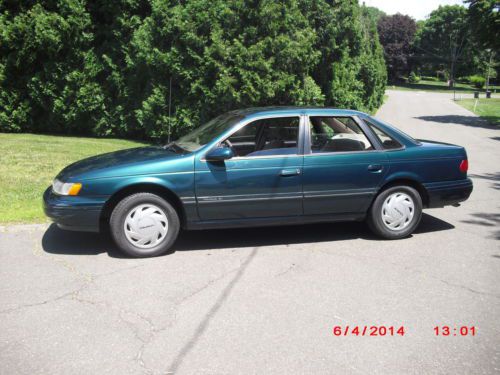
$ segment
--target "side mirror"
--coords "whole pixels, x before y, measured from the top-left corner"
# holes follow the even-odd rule
[[[215,149],[206,154],[205,159],[208,161],[222,161],[230,159],[234,156],[233,151],[228,147],[219,147]]]

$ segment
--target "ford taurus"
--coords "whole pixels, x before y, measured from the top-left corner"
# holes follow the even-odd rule
[[[182,228],[189,230],[198,229],[365,220],[374,233],[386,239],[399,239],[409,236],[419,224],[423,208],[457,205],[468,198],[472,191],[472,181],[467,178],[468,162],[465,148],[455,145],[414,139],[395,128],[361,112],[326,108],[256,108],[229,112],[214,119],[174,142],[162,147],[147,147],[124,150],[93,157],[76,162],[61,171],[44,194],[44,212],[63,229],[83,231],[109,231],[120,249],[132,256],[153,256],[168,252]]]

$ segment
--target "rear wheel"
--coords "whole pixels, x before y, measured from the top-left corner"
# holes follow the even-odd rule
[[[110,223],[110,228],[111,234],[115,242],[121,250],[130,255],[136,257],[141,257],[156,256],[167,252],[173,244],[177,238],[180,226],[178,214],[171,204],[155,194],[147,193],[138,193],[129,196],[120,201],[111,214]]]
[[[368,223],[372,231],[376,234],[387,239],[398,239],[406,237],[414,231],[420,222],[422,213],[422,200],[419,193],[413,188],[409,186],[393,186],[381,192],[376,198],[371,208],[368,218]]]

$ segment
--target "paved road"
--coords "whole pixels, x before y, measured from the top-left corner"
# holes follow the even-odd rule
[[[475,188],[472,198],[461,207],[427,211],[419,231],[409,239],[391,242],[375,240],[362,224],[329,224],[279,228],[228,230],[185,233],[178,242],[174,254],[154,259],[123,259],[108,239],[88,234],[66,233],[52,226],[6,227],[0,234],[0,374],[287,374],[489,374],[500,371],[500,230],[500,131],[489,128],[470,113],[451,102],[448,95],[407,92],[389,92],[389,98],[378,115],[415,136],[465,145],[468,149]],[[403,337],[333,337],[331,328],[336,325],[403,325],[408,333]],[[435,325],[476,326],[476,337],[436,337],[432,331]]]

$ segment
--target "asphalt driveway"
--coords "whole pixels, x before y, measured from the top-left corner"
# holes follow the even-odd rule
[[[131,259],[122,257],[107,238],[97,235],[66,232],[47,225],[0,227],[0,374],[345,374],[492,374],[500,370],[500,130],[491,128],[472,114],[451,101],[448,94],[392,91],[378,116],[416,137],[465,145],[469,154],[470,170],[475,186],[471,199],[458,208],[428,210],[418,231],[410,238],[398,241],[381,241],[374,238],[362,223],[328,224],[273,228],[222,230],[182,233],[173,254],[153,259]],[[404,326],[406,335],[378,337],[333,336],[332,327],[352,325]],[[436,337],[433,328],[439,325],[476,327],[476,336]]]

